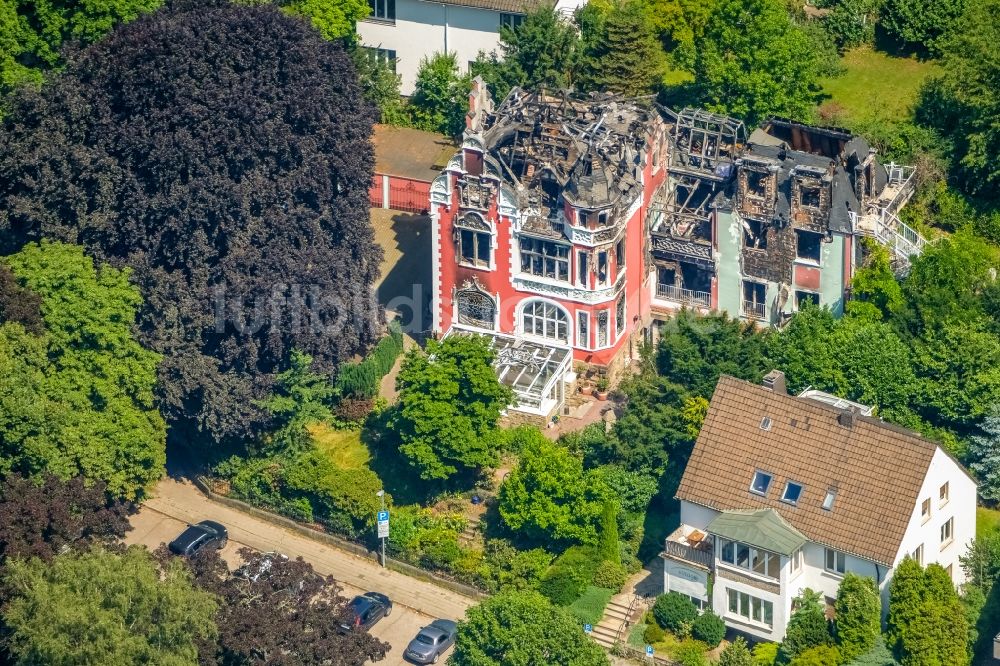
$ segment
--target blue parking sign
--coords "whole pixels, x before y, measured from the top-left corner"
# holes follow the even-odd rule
[[[380,522],[385,522],[389,520],[389,511],[379,511],[377,514],[377,520]]]
[[[645,651],[647,655],[653,655],[654,651],[653,646],[651,645],[646,645]]]
[[[592,632],[592,625],[588,623],[589,624],[584,624],[584,632],[588,634]]]

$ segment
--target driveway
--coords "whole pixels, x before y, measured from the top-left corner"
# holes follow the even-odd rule
[[[396,665],[409,663],[402,659],[403,651],[418,629],[435,618],[459,620],[476,600],[381,567],[377,563],[353,555],[209,500],[189,482],[166,478],[158,484],[155,494],[131,520],[133,528],[126,536],[126,543],[144,545],[151,549],[171,540],[182,531],[186,524],[208,519],[216,520],[227,527],[231,539],[221,555],[232,567],[239,564],[237,549],[247,546],[263,552],[274,551],[309,561],[319,573],[333,576],[342,586],[347,597],[362,591],[377,591],[387,594],[394,602],[393,613],[373,627],[371,633],[391,645],[392,649],[386,659],[378,664]]]

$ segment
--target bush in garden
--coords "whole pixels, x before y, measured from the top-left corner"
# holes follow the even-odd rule
[[[689,598],[676,592],[672,591],[658,597],[654,603],[652,611],[657,623],[662,627],[676,633],[681,632],[684,625],[690,625],[698,616],[697,608]]]
[[[375,401],[373,399],[349,398],[343,398],[337,405],[334,410],[334,414],[337,419],[351,426],[361,427],[373,409]]]
[[[725,636],[726,628],[724,621],[716,614],[709,610],[701,614],[693,621],[691,629],[691,635],[698,640],[703,641],[713,648],[717,646]]]
[[[685,639],[681,643],[674,651],[674,659],[682,666],[710,666],[710,662],[704,653],[709,649],[707,645],[700,641],[689,639]]]
[[[396,360],[403,350],[403,337],[399,325],[394,320],[389,327],[389,334],[381,339],[368,356],[358,363],[345,363],[339,367],[336,385],[343,396],[365,399],[373,398],[378,392],[380,381],[392,368]]]
[[[758,643],[752,650],[754,661],[754,666],[774,666],[777,660],[779,644],[775,643]]]
[[[718,666],[755,666],[753,657],[748,647],[746,640],[742,637],[737,637],[733,642],[726,646],[721,653]]]
[[[538,590],[553,603],[560,606],[567,606],[573,603],[583,592],[590,582],[579,570],[553,565],[543,578]]]
[[[643,634],[643,639],[646,644],[653,644],[658,643],[664,640],[666,636],[666,632],[655,622],[647,624]]]
[[[627,573],[624,567],[620,564],[613,561],[606,560],[601,562],[596,571],[592,580],[594,586],[612,589],[616,592],[620,592],[626,581],[627,577]]]
[[[841,662],[841,658],[839,650],[835,646],[829,645],[823,645],[810,648],[801,652],[789,662],[788,666],[838,666]]]
[[[492,539],[486,542],[484,555],[479,574],[479,583],[490,592],[494,593],[506,588],[521,589],[536,589],[552,561],[552,555],[539,548],[528,550],[518,550],[509,541],[502,539]]]

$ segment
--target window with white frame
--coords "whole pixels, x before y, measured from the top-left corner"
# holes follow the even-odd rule
[[[368,18],[370,19],[386,21],[395,21],[396,15],[395,0],[369,0],[369,4],[371,12]]]
[[[590,316],[588,312],[580,311],[577,314],[578,321],[577,340],[577,345],[583,347],[589,347],[590,345],[589,328]]]
[[[395,74],[397,65],[397,55],[395,50],[372,47],[363,47],[365,52],[370,59],[378,63],[387,65],[390,70]]]
[[[791,481],[787,481],[782,496],[782,501],[791,504],[797,504],[801,495],[803,488],[801,484]]]
[[[919,565],[923,566],[924,562],[924,548],[922,543],[912,554],[912,559],[918,563]]]
[[[596,346],[600,348],[608,346],[609,342],[609,314],[608,310],[602,310],[597,313],[597,341]]]
[[[803,555],[801,547],[791,554],[790,561],[790,571],[793,575],[799,572],[802,568],[802,559]]]
[[[747,620],[773,627],[773,603],[753,596],[747,593],[727,588],[729,614],[741,617]]]
[[[500,13],[500,25],[501,27],[505,26],[511,29],[517,28],[518,26],[522,25],[525,19],[525,15],[505,13]]]
[[[532,275],[564,281],[569,281],[569,247],[549,241],[526,237],[521,237],[519,243],[521,262],[521,271]]]
[[[720,560],[727,564],[768,577],[777,579],[780,571],[780,555],[743,543],[726,539],[720,537]]]
[[[833,573],[843,575],[846,571],[846,554],[831,548],[825,548],[825,563],[824,567],[826,571]]]
[[[528,334],[569,343],[569,322],[567,316],[558,306],[553,303],[542,301],[531,301],[522,308],[522,318],[523,332]]]
[[[460,264],[478,268],[490,268],[492,261],[492,227],[480,215],[469,213],[456,219],[454,223],[457,244],[458,260]]]
[[[945,482],[939,489],[939,506],[945,505],[949,500],[950,492],[949,483]]]
[[[946,522],[941,525],[940,532],[940,540],[943,546],[950,544],[953,538],[953,518],[949,518]]]
[[[827,492],[822,505],[822,508],[827,511],[831,511],[833,507],[836,498],[837,490],[830,488]]]
[[[626,300],[625,295],[623,292],[619,297],[616,304],[616,335],[620,336],[625,332],[626,318]]]
[[[767,492],[772,479],[772,475],[760,470],[756,470],[753,477],[750,488],[751,492],[761,495],[766,495]]]
[[[930,519],[931,515],[931,498],[927,498],[922,501],[921,507],[921,517],[923,523]]]

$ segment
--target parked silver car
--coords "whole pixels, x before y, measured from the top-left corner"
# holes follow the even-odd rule
[[[438,619],[433,621],[430,625],[422,628],[406,648],[404,655],[408,660],[418,664],[430,664],[437,663],[440,657],[455,641],[457,625],[454,621]]]

